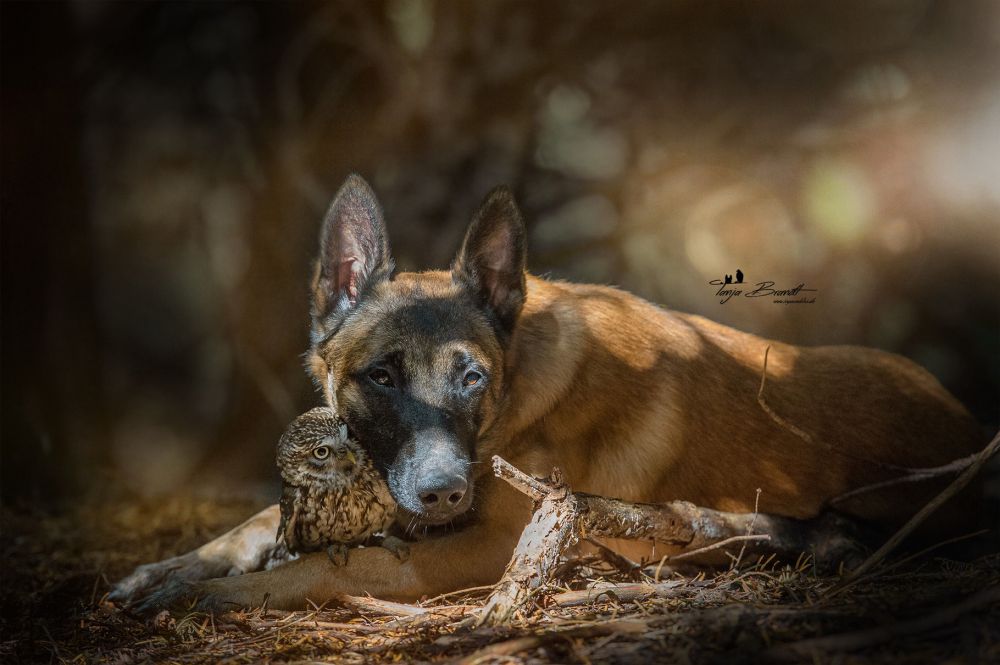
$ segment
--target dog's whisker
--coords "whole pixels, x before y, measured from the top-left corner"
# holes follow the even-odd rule
[[[417,519],[416,515],[412,515],[410,520],[405,530],[406,537],[412,537],[416,524]]]

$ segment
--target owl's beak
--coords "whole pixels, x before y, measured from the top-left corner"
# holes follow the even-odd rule
[[[355,465],[358,463],[354,454],[351,450],[348,450],[346,454],[346,459],[351,463],[349,464]]]

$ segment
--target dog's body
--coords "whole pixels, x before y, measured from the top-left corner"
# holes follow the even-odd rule
[[[344,592],[407,600],[497,581],[531,512],[528,500],[491,477],[488,459],[496,453],[530,474],[545,475],[558,466],[575,490],[646,502],[679,499],[726,511],[752,512],[758,487],[761,511],[804,518],[817,516],[836,496],[901,473],[896,467],[936,466],[979,449],[982,434],[965,409],[924,370],[900,356],[858,347],[799,348],[730,329],[700,317],[670,312],[613,288],[553,282],[525,276],[523,226],[509,193],[493,193],[475,219],[452,271],[393,275],[379,209],[363,180],[351,179],[342,189],[326,221],[314,293],[312,371],[328,400],[373,451],[400,506],[428,524],[467,518],[465,526],[414,544],[405,562],[378,548],[356,551],[343,568],[335,568],[319,553],[266,572],[199,582],[192,590],[210,607],[259,604],[269,594],[271,607],[299,607]],[[197,579],[258,566],[278,523],[273,507],[197,551],[173,561],[144,567],[118,585],[118,597],[134,597],[162,578],[168,564],[179,578]],[[939,487],[909,483],[852,498],[837,507],[851,515],[886,526],[898,523],[914,512],[915,501]],[[615,545],[634,559],[649,554],[649,544]],[[963,521],[962,505],[955,503],[942,520],[953,525]],[[176,585],[151,601],[155,607],[180,591]],[[769,347],[766,381],[761,389],[765,352]]]

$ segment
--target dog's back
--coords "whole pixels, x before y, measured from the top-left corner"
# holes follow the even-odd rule
[[[856,346],[797,347],[744,333],[697,316],[669,312],[617,289],[532,280],[512,353],[517,369],[513,382],[513,438],[546,442],[528,446],[524,461],[541,474],[551,463],[565,467],[574,488],[640,501],[683,500],[730,511],[753,511],[757,487],[762,489],[759,510],[800,517],[812,517],[850,490],[905,474],[904,468],[937,466],[979,450],[984,442],[980,430],[966,410],[925,370],[901,356]],[[850,514],[887,525],[901,523],[942,486],[925,480],[862,494],[834,506]],[[761,391],[765,352],[768,356],[766,378]],[[954,510],[944,521],[955,528]]]

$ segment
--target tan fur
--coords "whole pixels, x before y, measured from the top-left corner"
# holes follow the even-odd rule
[[[521,469],[541,476],[559,466],[574,489],[637,501],[689,500],[703,506],[732,511],[753,511],[757,487],[762,511],[804,518],[815,516],[831,499],[851,489],[894,475],[883,464],[933,467],[980,448],[981,434],[969,414],[929,373],[902,357],[862,347],[796,347],[727,328],[701,317],[666,311],[617,289],[528,279],[528,296],[506,357],[495,348],[481,349],[490,363],[506,365],[507,396],[494,395],[480,436],[479,460],[499,454]],[[335,591],[409,600],[497,580],[530,513],[530,502],[490,476],[488,464],[479,464],[475,490],[480,499],[475,522],[465,529],[416,543],[405,563],[377,548],[358,551],[343,568],[333,568],[320,553],[267,572],[205,582],[197,587],[213,607],[225,602],[256,605],[269,593],[271,607],[301,607],[307,598],[320,604]],[[938,485],[922,483],[864,495],[842,507],[852,515],[887,526],[901,523]],[[455,288],[448,272],[403,274],[379,288],[393,290],[380,303],[405,302],[414,295],[448,297]],[[318,376],[346,371],[377,325],[338,332],[337,350],[310,360]],[[809,443],[775,422],[756,401],[766,347],[770,346],[765,401],[777,414],[813,437]],[[957,528],[964,519],[958,503],[942,514],[943,522]],[[625,551],[634,557],[651,555],[646,546]]]

